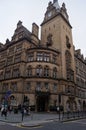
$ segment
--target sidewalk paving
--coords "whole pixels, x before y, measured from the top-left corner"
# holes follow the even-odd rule
[[[8,112],[7,118],[5,119],[4,115],[2,118],[1,116],[1,112],[0,115],[0,121],[2,121],[8,123],[14,123],[18,125],[18,124],[22,126],[23,127],[36,127],[42,125],[44,123],[55,121],[59,121],[59,115],[56,113],[35,113],[31,112],[30,115],[28,115],[24,116],[23,121],[22,120],[22,114],[20,112],[17,114],[12,113],[14,112],[10,113]],[[70,121],[77,120],[81,119],[86,118],[86,117],[79,117],[73,118],[69,118],[65,117],[67,118],[64,117],[62,121],[62,116],[64,115],[60,115],[60,120],[61,118],[60,122],[66,122]]]
[[[41,125],[43,123],[50,122],[54,120],[57,120],[58,122],[58,114],[56,113],[33,113],[32,111],[30,115],[28,115],[24,116],[23,121],[22,120],[22,114],[21,113],[15,114],[13,112],[11,113],[8,112],[7,118],[6,118],[3,116],[2,118],[0,113],[0,121],[6,122],[9,123],[15,123],[19,124],[24,127],[35,127]]]

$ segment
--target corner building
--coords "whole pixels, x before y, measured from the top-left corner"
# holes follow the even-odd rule
[[[76,55],[72,39],[72,27],[69,21],[69,17],[67,13],[67,10],[64,2],[61,7],[59,6],[58,1],[59,0],[53,0],[53,2],[49,2],[48,5],[47,9],[44,15],[44,19],[42,23],[41,24],[41,41],[38,37],[39,33],[39,27],[34,22],[32,25],[32,33],[23,26],[21,21],[18,22],[17,27],[12,37],[11,42],[7,39],[5,44],[0,43],[0,97],[1,103],[5,102],[5,96],[7,99],[7,104],[12,106],[19,105],[23,105],[30,106],[32,110],[39,111],[47,111],[56,110],[57,106],[61,105],[61,109],[64,109],[65,112],[69,106],[71,111],[75,110],[79,110],[78,109],[79,106],[80,110],[86,109],[86,69],[83,73],[84,77],[83,83],[84,81],[84,88],[83,85],[79,86],[77,80],[78,75],[76,72],[79,67],[76,63],[77,59],[79,61]],[[86,60],[84,60],[84,63],[80,60],[84,65],[85,69],[86,67]],[[82,94],[83,96],[77,93],[78,89]],[[9,91],[11,92],[9,95]],[[80,72],[81,73],[82,69]]]

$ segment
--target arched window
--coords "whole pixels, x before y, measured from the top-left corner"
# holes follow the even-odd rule
[[[37,65],[36,72],[36,76],[41,77],[43,72],[42,66],[40,64],[38,67]]]
[[[19,77],[20,75],[20,71],[19,66],[17,66],[13,68],[13,75],[14,79],[15,77]]]
[[[30,77],[32,76],[32,67],[30,66],[28,66],[27,71],[27,76]]]
[[[74,81],[74,71],[72,69],[72,57],[69,51],[67,50],[65,54],[66,64],[66,72],[67,80]]]
[[[44,77],[48,77],[49,75],[49,68],[50,67],[46,66],[44,68]]]
[[[69,50],[71,47],[71,45],[69,41],[69,37],[67,35],[66,38],[66,45]]]
[[[57,78],[57,68],[55,68],[57,67],[53,68],[53,78]]]
[[[66,51],[65,55],[66,59],[66,66],[67,70],[69,68],[71,68],[71,55],[69,51]]]

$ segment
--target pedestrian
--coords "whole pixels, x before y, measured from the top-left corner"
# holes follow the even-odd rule
[[[28,114],[26,112],[26,108],[24,108],[24,115]]]
[[[2,107],[1,110],[1,116],[3,116],[4,112],[4,107]]]
[[[80,110],[80,105],[79,103],[77,107],[78,113],[78,118],[80,116],[80,112],[81,108]]]
[[[24,114],[24,108],[21,109],[22,116],[22,120],[23,122]]]
[[[30,111],[31,109],[29,105],[29,110],[28,111],[29,113],[28,114],[30,115]]]
[[[4,114],[6,120],[7,117],[7,108],[4,108]]]
[[[57,106],[57,114],[59,111],[59,106]]]
[[[68,103],[66,106],[67,114],[67,118],[69,118],[70,110],[70,105]]]

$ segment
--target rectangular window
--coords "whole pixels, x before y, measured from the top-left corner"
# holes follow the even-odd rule
[[[41,82],[37,82],[36,91],[41,91]]]
[[[13,63],[13,57],[11,56],[12,57],[8,57],[7,60],[7,65],[9,65]]]
[[[57,58],[56,57],[58,56],[54,55],[53,54],[53,59],[52,60],[55,65],[57,62]]]
[[[44,53],[44,61],[49,62],[50,60],[50,55],[46,53]]]
[[[20,75],[20,73],[19,68],[15,68],[17,69],[13,69],[13,77],[19,77]]]
[[[26,84],[26,91],[30,91],[31,89],[31,84],[32,83],[28,82]]]
[[[6,60],[0,62],[0,69],[4,67],[5,65],[5,61]]]
[[[45,83],[45,88],[47,92],[49,89],[49,83]]]
[[[56,80],[57,76],[57,70],[55,68],[53,71],[53,78],[55,78]]]
[[[32,69],[30,68],[28,69],[27,70],[27,76],[30,77],[32,76]]]
[[[5,92],[9,91],[8,90],[8,83],[4,83],[2,87],[2,91]]]
[[[43,61],[43,53],[37,53],[37,61]]]
[[[41,77],[42,75],[42,68],[37,68],[36,71],[36,75]]]
[[[7,51],[5,51],[1,53],[1,59],[4,58],[8,57],[7,56]]]
[[[11,78],[11,70],[9,69],[5,71],[5,79]]]
[[[55,82],[53,86],[53,91],[56,92],[57,92],[57,84]]]
[[[20,44],[16,46],[16,50],[17,52],[22,50],[22,44]]]
[[[14,62],[16,63],[21,61],[21,53],[16,55],[15,54]]]
[[[0,74],[0,80],[4,79],[3,71],[1,71]]]
[[[44,70],[44,77],[49,77],[49,70],[50,69],[46,68]]]
[[[14,52],[14,47],[10,47],[9,50],[9,54],[13,54]]]
[[[29,62],[34,61],[34,53],[29,53],[27,56],[27,61]]]
[[[17,82],[12,82],[10,88],[12,91],[12,92],[16,92],[17,90]]]
[[[38,67],[36,70],[36,75],[39,76],[40,75],[40,71]]]

